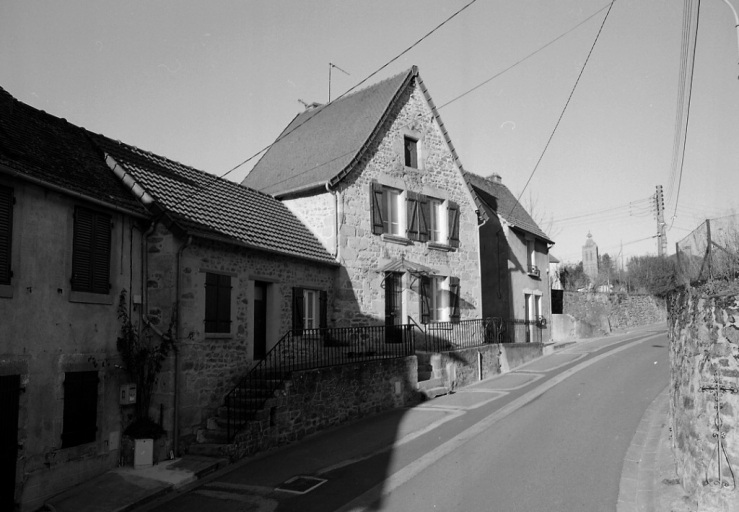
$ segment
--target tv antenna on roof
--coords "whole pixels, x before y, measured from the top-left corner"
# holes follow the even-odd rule
[[[342,72],[348,76],[351,74],[330,62],[329,63],[328,88],[328,103],[330,103],[331,99],[331,84],[332,68],[335,68]]]

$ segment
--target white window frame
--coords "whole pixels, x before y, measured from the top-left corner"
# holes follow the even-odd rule
[[[389,235],[401,237],[405,236],[407,215],[405,205],[406,192],[402,190],[389,187],[383,187],[382,216],[383,216],[384,232]]]
[[[430,277],[429,304],[429,322],[448,322],[450,318],[449,281],[447,277],[437,276]]]
[[[303,289],[303,329],[315,329],[320,327],[320,294],[318,290],[308,289]]]
[[[437,243],[446,244],[448,240],[448,232],[449,216],[447,210],[447,202],[448,201],[429,197],[428,199],[430,216],[429,223],[429,241]]]

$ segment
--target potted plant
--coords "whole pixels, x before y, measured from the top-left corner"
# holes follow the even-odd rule
[[[142,328],[132,322],[126,299],[127,293],[125,289],[121,292],[118,310],[118,317],[121,322],[121,330],[117,342],[117,349],[121,355],[125,370],[131,382],[136,385],[136,400],[132,414],[126,419],[130,421],[123,434],[133,440],[134,448],[133,464],[141,466],[151,465],[153,461],[153,443],[165,433],[160,423],[155,422],[150,416],[150,409],[152,396],[157,377],[167,356],[174,347],[171,324],[166,334],[156,335],[150,327]],[[129,460],[130,456],[123,458]]]

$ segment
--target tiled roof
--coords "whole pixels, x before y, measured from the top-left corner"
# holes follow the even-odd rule
[[[469,172],[464,172],[464,176],[472,187],[478,198],[490,208],[494,212],[502,217],[510,224],[517,228],[533,234],[547,242],[554,243],[539,227],[529,214],[505,185],[500,182],[494,181]]]
[[[265,194],[129,145],[90,133],[95,143],[133,178],[178,225],[193,235],[219,239],[232,243],[326,263],[337,264],[335,260],[301,221],[293,215],[283,203]]]
[[[126,187],[115,176],[105,164],[98,149],[91,143],[84,130],[66,121],[18,101],[0,87],[0,165],[19,178],[50,186],[122,209],[136,215],[145,216],[147,212]]]
[[[419,74],[416,67],[407,71],[322,106],[307,110],[295,117],[242,182],[245,185],[275,196],[322,187],[341,175],[361,154],[366,145],[370,142],[387,114],[402,91]]]

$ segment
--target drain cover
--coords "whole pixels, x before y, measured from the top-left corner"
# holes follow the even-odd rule
[[[299,494],[305,494],[313,490],[327,481],[327,480],[319,478],[307,476],[297,476],[289,479],[278,486],[275,490]]]

